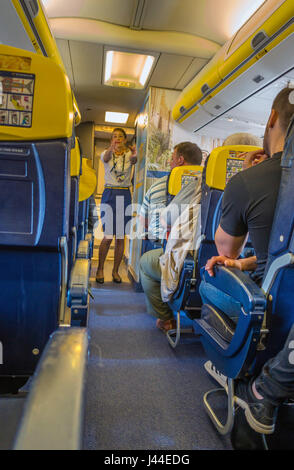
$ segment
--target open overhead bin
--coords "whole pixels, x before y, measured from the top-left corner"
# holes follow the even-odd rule
[[[189,131],[196,131],[241,102],[286,72],[293,67],[294,33],[294,0],[267,0],[239,31],[220,50],[215,56],[189,84],[180,95],[173,109],[173,118]]]

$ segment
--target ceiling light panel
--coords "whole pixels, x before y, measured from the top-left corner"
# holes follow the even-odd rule
[[[128,120],[129,114],[127,113],[112,112],[106,111],[105,114],[105,122],[110,122],[120,124],[126,124]]]
[[[151,55],[115,50],[107,50],[105,56],[104,79],[104,84],[109,86],[120,87],[135,89],[143,89],[147,82],[154,64],[155,57]]]

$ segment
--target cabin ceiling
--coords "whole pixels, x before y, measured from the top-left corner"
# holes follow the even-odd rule
[[[105,111],[129,112],[130,116],[126,126],[133,127],[138,113],[143,103],[148,86],[167,88],[181,91],[213,56],[241,24],[244,11],[244,0],[97,0],[71,0],[67,2],[58,0],[43,0],[44,7],[74,91],[82,116],[82,121],[94,121],[95,125],[104,124]],[[129,50],[145,50],[149,52],[156,51],[159,55],[151,76],[144,90],[132,90],[103,86],[103,59],[105,47],[120,45]],[[246,0],[246,8],[256,6],[257,0]]]
[[[139,29],[159,31],[175,31],[188,33],[208,39],[222,45],[234,34],[244,21],[244,16],[248,11],[253,13],[256,7],[261,4],[260,0],[141,0],[72,0],[68,1],[52,0],[42,0],[49,18],[68,17],[75,17],[93,19],[127,27],[134,27]],[[133,21],[136,16],[137,22]]]
[[[129,112],[130,116],[125,127],[132,128],[143,103],[149,86],[153,86],[181,91],[210,60],[223,45],[261,4],[261,0],[63,0],[42,0],[51,29],[55,38],[77,100],[82,116],[82,122],[93,121],[97,125],[105,126],[105,111]],[[265,122],[274,96],[284,84],[281,80],[294,82],[293,71],[275,84],[250,98],[200,130],[201,134],[222,138],[232,133],[232,127],[235,132],[243,132],[250,131],[261,136],[264,131]],[[144,90],[140,90],[116,88],[103,85],[104,62],[104,53],[110,47],[150,53],[155,52],[157,58],[150,78]],[[0,43],[35,51],[14,8],[11,0],[2,0],[0,20]],[[283,0],[264,0],[268,2]]]
[[[82,115],[82,121],[93,121],[97,124],[105,124],[105,111],[128,112],[130,115],[127,126],[132,127],[143,103],[147,87],[143,90],[133,90],[122,88],[111,87],[103,85],[103,65],[104,45],[100,44],[60,39],[55,39],[63,60]],[[195,58],[186,56],[171,54],[160,54],[153,72],[148,82],[147,86],[151,86],[181,90],[198,72],[207,63],[207,59]]]

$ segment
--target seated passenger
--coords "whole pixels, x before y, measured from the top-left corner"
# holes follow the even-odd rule
[[[243,145],[262,147],[262,139],[254,135],[247,133],[243,133],[239,132],[241,133],[235,133],[228,136],[224,141],[222,145],[224,146]]]
[[[193,206],[199,205],[201,197],[201,176],[195,186],[189,203],[181,204],[181,196],[182,190],[177,194],[172,202],[166,209],[167,213],[171,205],[171,212],[174,212],[173,208],[178,205],[184,205],[185,209],[174,223],[164,253],[162,248],[149,251],[143,254],[140,260],[140,279],[145,294],[145,298],[148,312],[157,318],[156,326],[160,329],[165,332],[175,328],[176,324],[172,311],[166,302],[168,299],[162,296],[162,290],[161,288],[162,280],[165,288],[164,295],[170,298],[177,287],[183,262],[189,251],[193,246],[193,241],[196,237],[197,222],[199,211],[193,211]]]
[[[234,266],[242,270],[253,271],[252,278],[260,285],[267,260],[270,234],[279,190],[281,175],[281,158],[287,129],[294,112],[294,105],[290,101],[289,96],[293,89],[287,87],[280,91],[273,103],[264,136],[264,153],[270,157],[256,166],[258,160],[264,160],[264,156],[259,157],[258,152],[252,152],[248,154],[246,163],[252,167],[235,175],[228,183],[225,189],[222,205],[222,217],[215,236],[215,242],[219,255],[208,260],[206,268],[209,274],[213,277],[213,265],[218,264],[223,264],[227,266]],[[200,293],[204,303],[212,303],[233,318],[237,318],[239,313],[239,305],[234,303],[233,299],[225,295],[208,283],[202,282],[200,286]],[[250,258],[238,259],[247,240],[249,234],[256,256]]]
[[[144,198],[139,215],[140,223],[147,232],[148,241],[152,242],[147,245],[149,249],[162,246],[165,235],[165,228],[160,225],[160,216],[161,210],[167,206],[167,190],[169,175],[166,175],[151,185]],[[176,145],[172,154],[170,162],[170,166],[171,170],[176,167],[188,165],[201,165],[202,157],[202,152],[196,144],[189,142],[183,142]]]
[[[191,211],[191,207],[197,205],[200,209],[201,197],[201,178],[199,178],[197,187],[194,187],[194,191],[189,200],[190,204],[186,209],[188,217],[183,214],[178,221],[174,223],[173,229],[176,234],[181,232],[177,229],[181,226],[181,231],[189,225],[193,224],[189,232],[192,238],[188,241],[186,238],[170,235],[164,254],[162,249],[153,250],[146,253],[141,257],[140,264],[140,277],[145,296],[148,312],[157,318],[156,326],[163,331],[166,332],[176,327],[176,322],[172,311],[167,303],[171,298],[177,287],[184,260],[187,255],[188,251],[195,247],[195,241],[200,230],[200,222],[199,211],[195,210]],[[259,145],[258,138],[250,134],[233,134],[234,143],[229,142],[230,137],[225,140],[228,144],[235,145],[239,144],[237,139],[239,135],[243,145]],[[173,200],[173,206],[178,202],[181,203],[181,195],[183,188]],[[169,212],[169,206],[165,211]]]
[[[294,325],[293,325],[283,348],[275,357],[267,361],[258,377],[252,378],[250,382],[238,381],[235,393],[238,405],[245,411],[245,416],[249,425],[258,433],[269,434],[274,432],[278,408],[285,400],[294,399],[294,354],[293,350],[294,338]]]

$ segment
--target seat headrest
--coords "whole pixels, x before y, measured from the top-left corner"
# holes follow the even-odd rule
[[[203,166],[193,165],[182,165],[184,166],[177,167],[172,170],[169,177],[168,188],[168,193],[172,195],[176,195],[182,188],[184,186],[192,181],[196,183],[201,175],[203,170]]]
[[[86,158],[82,158],[82,175],[80,176],[79,187],[79,202],[83,201],[89,198],[94,192],[96,188],[97,183],[96,172],[92,167],[91,165],[92,161]]]
[[[71,149],[70,170],[70,174],[73,178],[73,176],[77,176],[80,174],[81,166],[81,157],[79,144],[77,139],[75,136],[75,144],[74,148]]]
[[[72,93],[70,83],[68,78],[60,66],[53,60],[36,53],[0,44],[0,140],[10,141],[29,140],[48,140],[60,138],[68,138],[72,135],[74,115]]]
[[[215,148],[211,153],[208,159],[206,170],[206,183],[209,187],[223,191],[227,183],[230,178],[237,173],[242,170],[242,165],[244,158],[240,158],[239,155],[245,152],[259,150],[260,147],[244,145],[235,145],[231,146],[224,146]]]

